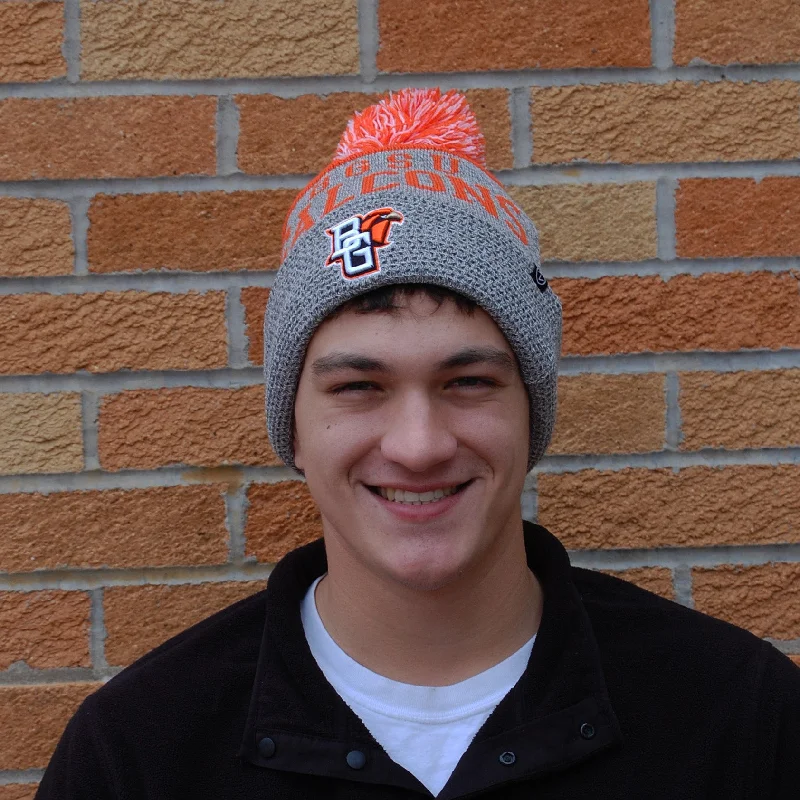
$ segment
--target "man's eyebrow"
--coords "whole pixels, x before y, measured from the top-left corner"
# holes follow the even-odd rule
[[[320,377],[338,371],[347,369],[362,372],[388,372],[389,368],[383,361],[359,354],[340,352],[335,352],[316,359],[311,365],[311,370],[314,375]]]
[[[463,349],[445,359],[438,364],[438,369],[443,370],[483,363],[487,363],[507,370],[516,371],[516,360],[507,352],[499,348],[488,346],[486,347],[471,347]]]

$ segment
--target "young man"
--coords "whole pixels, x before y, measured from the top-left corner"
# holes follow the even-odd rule
[[[566,798],[795,798],[800,784],[800,671],[766,642],[610,577],[571,568],[565,550],[549,532],[521,520],[520,497],[525,475],[543,454],[553,430],[561,306],[540,272],[536,230],[484,168],[475,121],[459,95],[414,91],[400,93],[352,121],[335,162],[302,192],[286,223],[284,260],[269,302],[265,340],[268,426],[274,449],[304,476],[322,515],[324,539],[287,555],[263,591],[180,635],[127,669],[85,702],[71,722],[41,785],[38,798],[241,798]]]

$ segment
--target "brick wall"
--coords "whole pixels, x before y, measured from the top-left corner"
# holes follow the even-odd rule
[[[195,621],[261,586],[280,555],[319,533],[319,520],[303,484],[277,462],[264,433],[260,321],[278,261],[280,225],[292,197],[329,158],[348,116],[386,90],[411,85],[465,89],[487,136],[490,165],[540,226],[546,270],[566,306],[559,419],[550,454],[529,479],[523,507],[562,537],[577,564],[614,571],[669,597],[750,628],[800,660],[800,8],[790,0],[532,0],[526,4],[507,0],[295,0],[290,6],[271,0],[0,1],[0,618],[0,800],[29,798],[65,721],[85,694],[148,649]]]

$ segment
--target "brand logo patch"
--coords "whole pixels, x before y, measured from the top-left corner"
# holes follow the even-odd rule
[[[534,282],[537,286],[541,292],[545,292],[548,287],[548,283],[546,279],[537,266],[534,264],[533,270],[531,274]]]
[[[380,266],[378,249],[391,244],[389,240],[392,224],[402,224],[404,219],[402,214],[391,208],[380,208],[363,215],[356,215],[341,222],[325,231],[331,238],[331,252],[326,261],[325,267],[337,264],[341,267],[342,275],[345,279],[356,279],[380,271]]]

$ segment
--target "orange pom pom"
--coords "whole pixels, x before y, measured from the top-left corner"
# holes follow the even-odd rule
[[[485,139],[480,131],[475,117],[464,96],[453,90],[443,93],[436,89],[404,89],[369,107],[351,119],[336,151],[336,161],[392,148],[405,146],[428,147],[465,157],[485,168]]]

